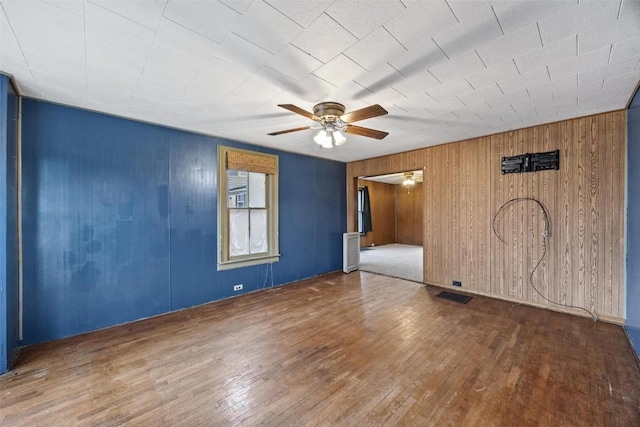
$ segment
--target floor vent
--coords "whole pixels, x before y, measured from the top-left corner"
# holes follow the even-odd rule
[[[451,292],[443,291],[436,295],[438,297],[452,301],[454,301],[460,303],[465,304],[470,300],[473,298],[466,295]]]
[[[357,270],[359,269],[360,253],[360,234],[356,232],[354,233],[343,233],[343,271],[346,273]]]

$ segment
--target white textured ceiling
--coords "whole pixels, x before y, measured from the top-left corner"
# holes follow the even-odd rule
[[[606,111],[625,108],[640,79],[640,0],[488,1],[435,0],[431,1],[387,0],[382,1],[186,0],[0,0],[0,71],[13,75],[21,93],[25,96],[275,148],[344,161],[352,161]],[[310,120],[277,107],[279,103],[294,104],[310,112],[317,101],[341,101],[349,111],[380,103],[390,114],[362,121],[357,124],[391,133],[382,141],[349,134],[346,145],[325,150],[314,143],[312,130],[268,137],[266,133],[314,124]]]

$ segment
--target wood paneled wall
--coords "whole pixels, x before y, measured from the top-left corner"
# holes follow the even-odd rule
[[[408,188],[401,185],[395,185],[395,242],[405,244],[422,246],[423,236],[423,188],[422,183],[416,183],[415,185]]]
[[[372,181],[363,180],[359,180],[358,186],[368,186],[371,206],[372,227],[373,231],[361,236],[360,241],[361,247],[394,243],[395,239],[395,185]],[[357,226],[352,229],[357,232]]]
[[[506,242],[502,243],[494,234],[491,226],[494,215],[506,201],[518,197],[534,197],[546,205],[551,217],[551,234],[548,239],[547,256],[532,278],[538,289],[549,299],[591,310],[604,320],[621,321],[624,316],[624,241],[625,131],[626,111],[608,113],[538,126],[410,152],[348,163],[348,225],[354,230],[354,191],[358,176],[373,176],[425,167],[424,192],[424,282],[450,287],[452,280],[460,280],[467,291],[583,314],[577,310],[559,308],[542,299],[530,286],[529,275],[544,250],[541,241],[543,218],[540,209],[532,202],[519,202],[504,210],[496,226]],[[553,150],[560,149],[560,170],[508,175],[500,175],[501,156]]]

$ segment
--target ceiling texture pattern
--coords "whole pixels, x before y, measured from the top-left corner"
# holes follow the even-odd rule
[[[24,96],[280,149],[343,161],[357,160],[591,114],[625,108],[640,80],[640,0],[486,1],[435,0],[431,1],[385,0],[381,1],[181,0],[0,0],[0,71],[12,75]],[[276,104],[294,104],[310,112],[321,101],[341,101],[349,111],[380,103],[390,114],[365,120],[357,124],[391,133],[382,141],[349,134],[345,145],[324,150],[313,142],[313,130],[269,137],[266,133],[314,124],[310,120],[279,108]]]

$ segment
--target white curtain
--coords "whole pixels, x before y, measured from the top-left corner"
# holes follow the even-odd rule
[[[249,254],[249,211],[245,209],[230,209],[229,216],[229,226],[230,230],[229,237],[229,255],[234,256],[245,255]]]

